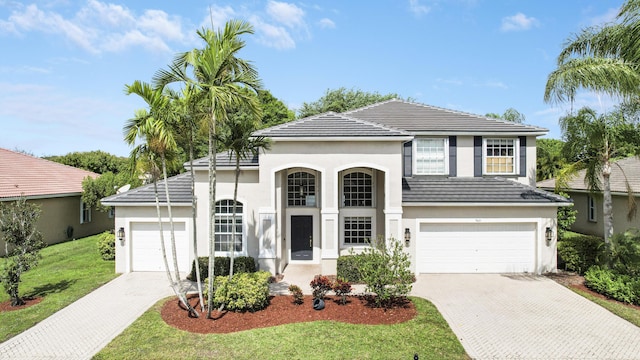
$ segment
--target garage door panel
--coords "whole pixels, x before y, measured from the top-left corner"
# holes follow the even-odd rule
[[[164,271],[165,267],[162,255],[161,247],[159,226],[157,222],[153,223],[138,222],[136,223],[131,223],[131,259],[132,271]],[[189,271],[188,238],[186,227],[186,223],[177,221],[174,224],[176,248],[179,270],[183,271]],[[174,268],[171,250],[170,223],[162,223],[164,240],[170,269],[172,272]]]
[[[432,224],[424,223],[420,225],[416,254],[417,268],[418,272],[453,273],[464,273],[485,272],[489,273],[516,272],[528,272],[534,270],[535,252],[535,224],[527,223],[479,223]]]

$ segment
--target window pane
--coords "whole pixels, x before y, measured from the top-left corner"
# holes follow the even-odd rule
[[[316,206],[315,195],[316,195],[315,188],[315,175],[305,172],[298,172],[288,175],[287,182],[287,202],[288,206],[309,206],[313,207]]]
[[[421,175],[440,175],[446,173],[445,164],[446,157],[445,154],[445,139],[416,139],[416,174]]]
[[[373,189],[372,176],[366,173],[360,172],[355,172],[344,175],[343,180],[343,189],[344,207],[373,207]]]
[[[490,174],[515,174],[515,159],[516,153],[515,148],[516,144],[514,139],[486,139],[485,173]]]
[[[235,246],[235,251],[239,252],[243,251],[242,246],[243,220],[243,205],[239,202],[236,203],[236,227],[235,225],[236,231],[235,245],[233,241],[233,200],[225,200],[227,199],[216,202],[216,212],[214,225],[215,237],[215,251],[232,251]]]
[[[372,234],[372,217],[345,217],[344,220],[344,240],[345,244],[366,244],[370,242]]]

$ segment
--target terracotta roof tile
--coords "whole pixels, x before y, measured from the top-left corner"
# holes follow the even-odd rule
[[[0,148],[0,198],[12,198],[22,196],[39,196],[69,194],[82,192],[82,180],[88,176],[96,178],[98,174],[88,171],[23,154]]]

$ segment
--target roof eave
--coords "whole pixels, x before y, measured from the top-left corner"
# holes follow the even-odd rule
[[[480,206],[499,207],[548,207],[569,206],[574,204],[571,202],[548,202],[544,203],[532,202],[403,202],[401,206],[414,207],[476,207]]]
[[[155,202],[130,202],[110,201],[104,202],[106,201],[101,201],[101,205],[106,206],[120,206],[125,207],[156,206]],[[186,203],[184,202],[173,202],[172,200],[171,204],[172,208],[174,206],[181,207],[192,206],[191,202]],[[162,206],[168,206],[167,202],[160,202],[159,205]]]
[[[274,136],[268,137],[274,142],[296,142],[313,141],[317,142],[350,141],[364,142],[377,141],[402,142],[411,140],[415,137],[411,135],[404,135],[400,136],[389,136],[369,137],[365,136],[359,137],[345,137],[347,136],[324,137],[320,136],[316,137],[296,137]]]
[[[546,135],[549,131],[519,131],[521,132],[511,131],[504,132],[496,131],[413,131],[411,132],[417,136],[430,135],[447,136],[458,135],[481,136],[541,136]]]

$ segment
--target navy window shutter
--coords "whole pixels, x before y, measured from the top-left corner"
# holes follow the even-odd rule
[[[456,177],[457,175],[457,137],[455,136],[450,136],[449,139],[449,176],[452,177]]]
[[[480,136],[475,136],[474,139],[474,177],[482,177],[483,172],[482,169],[482,137]]]
[[[410,140],[409,142],[405,142],[403,145],[403,172],[404,172],[403,176],[406,177],[411,177],[412,175],[412,143]]]
[[[527,164],[526,152],[527,148],[526,143],[526,137],[524,136],[520,136],[519,139],[519,153],[520,171],[519,176],[523,177],[527,176],[526,172],[527,168]]]

